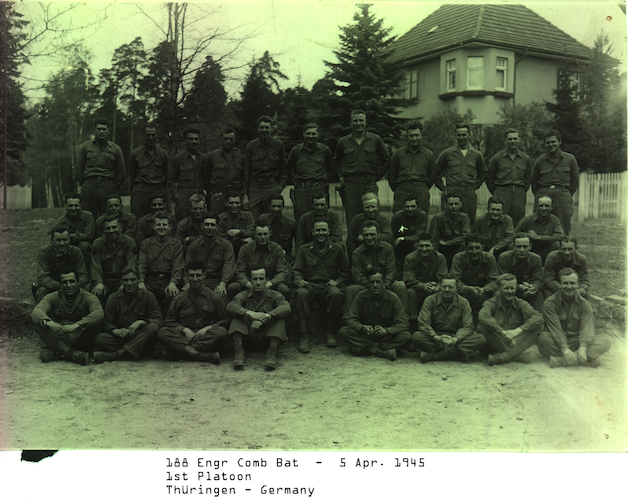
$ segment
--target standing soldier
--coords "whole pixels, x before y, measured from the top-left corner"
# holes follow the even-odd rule
[[[534,163],[532,171],[532,189],[537,200],[544,196],[549,196],[552,201],[554,214],[559,218],[565,233],[569,236],[571,228],[571,219],[573,212],[573,201],[572,197],[579,187],[579,170],[576,158],[571,153],[563,152],[560,148],[562,141],[561,134],[556,130],[552,129],[544,133],[544,143],[548,153],[539,157]]]
[[[94,129],[95,139],[82,143],[78,150],[76,162],[76,178],[81,188],[81,193],[85,210],[90,211],[95,219],[106,212],[106,199],[109,194],[118,192],[125,182],[126,172],[124,158],[121,148],[116,144],[108,140],[109,122],[104,119],[96,119]]]
[[[91,261],[91,252],[95,229],[95,221],[93,215],[88,211],[82,210],[81,197],[78,193],[70,193],[65,195],[66,209],[66,213],[61,217],[55,221],[55,227],[59,224],[67,226],[69,234],[69,244],[78,247],[81,251],[83,255],[86,268],[89,268]]]
[[[144,145],[132,151],[130,159],[131,212],[139,219],[151,212],[151,197],[166,192],[166,182],[168,175],[168,155],[166,151],[156,145],[157,137],[157,126],[150,122],[143,127]]]
[[[457,145],[444,150],[437,159],[437,176],[435,183],[440,190],[445,191],[442,177],[446,177],[446,190],[460,193],[464,213],[468,215],[470,222],[475,222],[477,200],[476,191],[486,180],[487,171],[482,153],[469,145],[471,129],[469,124],[455,124],[455,134]]]
[[[174,206],[175,221],[179,222],[187,216],[189,202],[189,198],[196,193],[201,193],[202,187],[201,175],[208,169],[208,157],[204,154],[199,152],[198,149],[200,138],[200,131],[195,128],[188,127],[183,132],[183,137],[186,142],[185,150],[174,156],[170,170],[168,179],[168,183],[172,197],[172,206]]]
[[[429,190],[433,185],[436,173],[436,166],[434,154],[421,145],[423,126],[418,120],[411,120],[406,125],[407,145],[395,151],[390,160],[388,177],[390,186],[394,193],[393,213],[402,210],[405,202],[404,198],[411,193],[417,197],[419,207],[427,214],[429,213]]]
[[[269,197],[282,191],[287,183],[285,147],[281,141],[272,137],[272,119],[266,114],[257,119],[259,138],[249,142],[246,148],[244,178],[244,197],[243,204],[246,208],[248,206],[256,222],[260,215],[268,205]]]
[[[229,191],[235,191],[242,195],[244,191],[244,169],[245,157],[235,145],[236,139],[236,133],[233,128],[227,127],[221,133],[221,148],[208,153],[208,169],[202,172],[202,179],[209,203],[208,211],[217,215],[227,210],[225,194]]]
[[[304,126],[303,136],[304,142],[292,148],[287,159],[287,169],[293,179],[295,188],[294,211],[295,222],[299,222],[303,214],[311,210],[311,203],[314,195],[323,192],[328,196],[328,177],[332,170],[332,152],[326,145],[317,142],[318,128],[315,123],[309,123]]]
[[[338,141],[335,152],[334,162],[345,194],[343,197],[346,216],[346,224],[348,228],[354,217],[362,211],[361,197],[367,192],[378,193],[377,181],[381,178],[387,168],[389,156],[383,141],[377,134],[366,131],[366,114],[363,110],[357,109],[351,112],[352,133],[343,137]]]
[[[520,142],[518,130],[511,128],[505,131],[505,149],[493,155],[489,162],[486,183],[491,194],[503,201],[503,213],[511,217],[514,225],[518,224],[525,215],[526,195],[531,183],[531,158],[518,148]]]

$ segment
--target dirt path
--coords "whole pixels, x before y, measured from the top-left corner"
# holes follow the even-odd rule
[[[228,350],[220,367],[202,363],[153,361],[117,362],[82,367],[64,362],[40,363],[35,340],[29,337],[9,340],[2,336],[0,446],[4,449],[195,449],[202,450],[247,449],[277,450],[564,451],[624,451],[627,447],[627,349],[625,341],[616,336],[610,353],[603,356],[600,368],[550,369],[534,347],[530,349],[537,357],[531,365],[516,363],[490,368],[480,357],[466,364],[447,362],[420,364],[416,354],[404,352],[396,362],[351,356],[344,347],[332,351],[319,345],[308,355],[299,354],[293,342],[282,347],[279,369],[272,373],[262,370],[264,354],[248,355],[246,371],[236,373],[231,367],[232,353]]]

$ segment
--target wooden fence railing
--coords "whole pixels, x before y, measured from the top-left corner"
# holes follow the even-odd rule
[[[628,203],[628,171],[618,173],[596,174],[591,174],[581,173],[579,190],[580,198],[578,209],[578,221],[583,221],[587,219],[612,218],[618,219],[622,221],[627,221]]]

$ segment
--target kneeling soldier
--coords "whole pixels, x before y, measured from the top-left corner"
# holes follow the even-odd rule
[[[122,290],[118,290],[109,297],[105,309],[105,319],[103,325],[103,332],[98,334],[94,341],[95,348],[99,350],[94,352],[94,363],[102,363],[106,361],[128,360],[136,359],[153,348],[156,342],[159,328],[163,326],[164,320],[157,301],[154,295],[148,291],[139,289],[139,272],[134,266],[127,266],[122,270],[121,275]]]
[[[457,277],[451,273],[446,273],[441,280],[440,291],[426,298],[418,318],[418,331],[412,335],[412,344],[421,350],[420,357],[421,362],[444,360],[458,360],[467,362],[470,355],[485,344],[485,337],[473,330],[473,318],[469,302],[463,297],[457,294]]]
[[[488,364],[493,365],[515,361],[526,363],[531,363],[531,357],[523,352],[535,342],[544,324],[542,315],[533,309],[528,302],[516,297],[517,283],[516,277],[510,273],[505,273],[498,277],[499,289],[497,295],[485,302],[479,313],[479,321],[478,330],[486,337],[486,347],[489,351]]]
[[[102,307],[97,297],[80,288],[78,278],[79,274],[75,270],[63,269],[60,275],[61,290],[46,295],[34,308],[31,315],[32,319],[37,324],[37,331],[44,347],[40,352],[40,358],[43,363],[62,359],[84,365],[88,363],[89,353],[100,322],[104,316]]]
[[[219,295],[204,286],[204,265],[199,262],[191,262],[186,265],[189,286],[188,290],[177,296],[171,304],[166,317],[166,326],[160,329],[158,336],[159,342],[166,347],[168,351],[161,355],[170,360],[173,356],[180,359],[203,361],[219,365],[220,361],[219,351],[225,342],[229,320],[225,311],[225,304]]]
[[[555,293],[544,302],[543,314],[546,328],[538,337],[538,347],[541,354],[548,359],[550,367],[569,366],[580,365],[594,367],[600,366],[599,356],[609,350],[612,341],[610,336],[603,334],[596,334],[593,319],[593,309],[590,303],[578,293],[579,285],[579,276],[572,268],[563,268],[559,274],[561,290]]]
[[[335,335],[339,328],[343,311],[343,294],[340,288],[345,287],[349,281],[350,275],[350,268],[346,252],[342,245],[330,241],[329,221],[322,219],[314,221],[313,228],[314,241],[303,246],[299,249],[293,268],[293,282],[298,288],[295,304],[300,333],[299,351],[304,353],[309,352],[307,321],[312,304],[316,300],[326,302],[327,334],[327,347],[337,347],[337,341]]]
[[[235,355],[233,364],[234,370],[242,370],[245,365],[245,347],[250,351],[267,351],[265,365],[266,370],[274,370],[277,365],[277,352],[279,345],[287,340],[285,325],[285,318],[291,313],[291,307],[283,295],[276,291],[269,289],[266,269],[262,268],[252,269],[250,275],[251,289],[238,293],[227,306],[227,312],[232,318],[229,332],[234,338]]]
[[[396,359],[396,348],[402,348],[408,345],[411,338],[408,320],[402,303],[398,296],[385,288],[383,272],[377,268],[369,267],[367,273],[368,289],[359,293],[355,298],[349,311],[344,317],[347,326],[341,328],[339,333],[350,343],[353,353],[358,356],[365,355],[372,355],[392,361]]]

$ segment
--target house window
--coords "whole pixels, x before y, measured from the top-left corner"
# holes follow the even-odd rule
[[[482,89],[483,87],[484,67],[483,69],[484,61],[484,57],[474,56],[476,57],[468,57],[467,70],[468,68],[468,80],[467,85],[468,89]]]
[[[404,97],[406,99],[418,99],[418,71],[416,70],[406,72],[405,90]]]
[[[507,86],[507,66],[508,60],[506,58],[496,57],[496,74],[495,89],[505,91]]]
[[[447,82],[447,91],[454,91],[456,88],[456,65],[455,67],[456,59],[446,61],[446,68],[447,76],[446,74]]]

